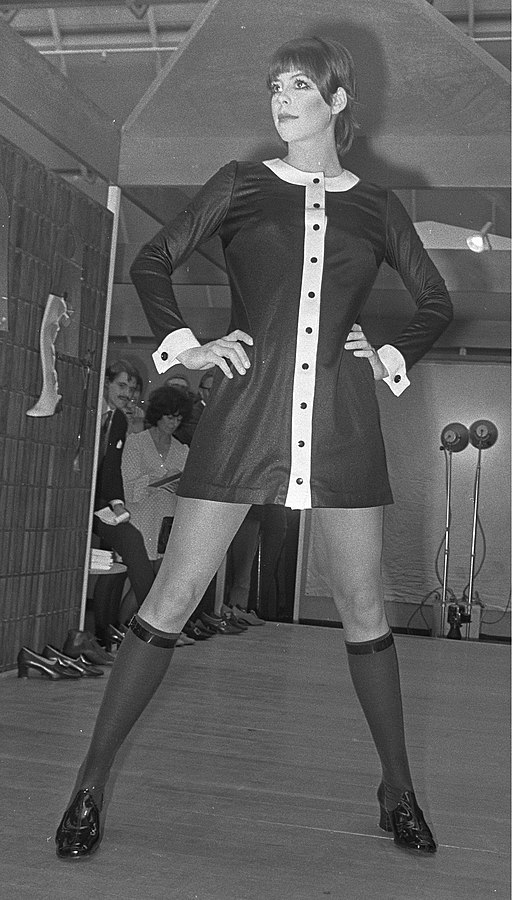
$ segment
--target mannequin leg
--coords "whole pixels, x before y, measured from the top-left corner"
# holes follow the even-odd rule
[[[78,775],[74,794],[57,831],[57,854],[63,859],[77,859],[90,856],[99,846],[103,824],[100,817],[105,783],[117,752],[163,679],[171,659],[173,648],[182,628],[217,569],[249,506],[179,498],[174,525],[164,558],[154,583],[120,647],[101,704],[88,753]]]
[[[355,690],[372,734],[382,766],[382,783],[379,789],[379,801],[383,810],[381,825],[388,830],[392,824],[390,818],[398,808],[402,817],[404,803],[413,804],[416,820],[405,839],[398,840],[395,831],[395,841],[411,849],[434,852],[435,844],[414,797],[405,739],[399,671],[393,637],[386,619],[381,574],[382,534],[382,508],[315,510],[315,519],[320,532],[325,577],[330,584],[344,627],[349,668]]]

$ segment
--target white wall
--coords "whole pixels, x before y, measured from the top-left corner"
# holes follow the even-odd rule
[[[411,387],[397,400],[383,384],[378,387],[382,421],[395,504],[386,508],[383,568],[387,601],[418,604],[428,592],[439,586],[434,564],[439,545],[444,539],[446,502],[445,481],[445,455],[440,450],[440,435],[445,425],[458,420],[468,427],[477,419],[489,419],[497,425],[499,436],[495,446],[482,452],[479,514],[486,541],[485,561],[474,585],[484,605],[501,609],[506,607],[510,589],[510,372],[509,365],[495,363],[422,361],[411,371]],[[469,576],[474,486],[478,451],[470,445],[462,452],[453,456],[452,513],[449,586],[460,600]],[[315,560],[313,534],[307,566],[307,575],[300,615],[306,618],[338,618],[333,605],[326,605],[326,588]],[[476,567],[482,562],[483,542],[479,532],[477,542]],[[439,561],[441,576],[443,568],[443,546]]]

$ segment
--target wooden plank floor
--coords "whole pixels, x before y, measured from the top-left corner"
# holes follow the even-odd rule
[[[56,860],[53,840],[55,828],[74,781],[75,770],[84,753],[106,678],[54,683],[36,677],[19,681],[12,672],[0,679],[2,790],[0,896],[6,900],[70,900],[76,898],[115,900],[369,900],[509,900],[509,647],[397,635],[411,761],[419,799],[441,845],[435,858],[421,858],[399,850],[377,826],[378,761],[350,684],[341,630],[269,623],[237,637],[221,637],[177,650],[169,674],[120,755],[102,848],[90,861],[72,864]]]

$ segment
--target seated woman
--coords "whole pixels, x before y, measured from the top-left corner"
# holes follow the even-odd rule
[[[122,470],[126,502],[131,514],[131,523],[141,531],[149,558],[156,569],[162,555],[158,550],[158,538],[164,517],[173,517],[176,505],[176,490],[189,450],[187,446],[179,442],[173,435],[180,424],[189,418],[192,408],[192,402],[181,390],[165,385],[151,392],[147,406],[144,431],[128,435],[123,453]]]

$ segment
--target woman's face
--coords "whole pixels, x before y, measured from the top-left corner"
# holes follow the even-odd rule
[[[287,143],[300,141],[320,135],[334,128],[334,112],[339,112],[339,108],[326,103],[314,81],[301,71],[291,71],[280,74],[272,83],[271,88],[272,94],[271,107],[274,124],[279,135]],[[338,89],[337,98],[342,89]]]
[[[172,436],[180,424],[182,419],[181,415],[167,414],[161,417],[158,422],[157,425],[158,430],[164,435],[168,436]]]

